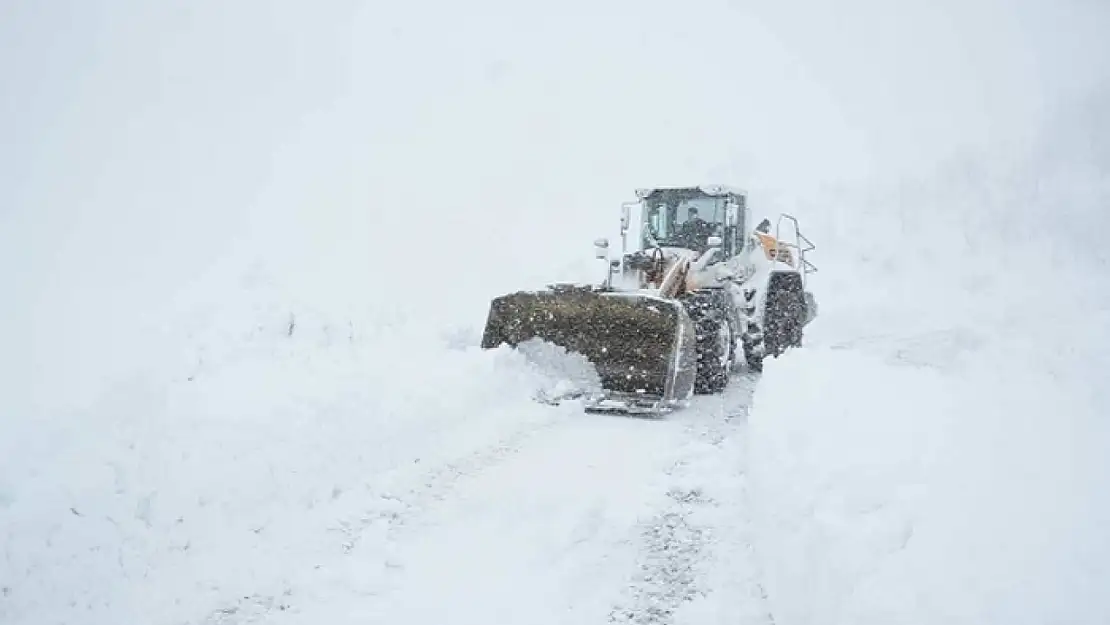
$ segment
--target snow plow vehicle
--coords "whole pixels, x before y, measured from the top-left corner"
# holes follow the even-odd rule
[[[781,213],[773,223],[767,218],[754,227],[744,190],[718,185],[639,189],[637,201],[622,204],[620,218],[620,254],[613,258],[608,238],[595,241],[596,258],[605,262],[605,278],[598,284],[554,284],[541,291],[524,291],[496,297],[491,303],[481,347],[515,346],[538,338],[584,356],[597,370],[602,391],[584,398],[588,412],[664,414],[686,404],[694,394],[721,393],[742,363],[755,372],[762,370],[763,361],[801,344],[803,329],[816,315],[816,301],[806,289],[806,277],[817,269],[805,256],[816,247],[800,232],[797,218]]]

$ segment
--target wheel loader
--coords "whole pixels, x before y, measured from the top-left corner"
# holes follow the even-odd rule
[[[542,290],[515,292],[492,300],[482,340],[482,348],[513,347],[538,338],[584,356],[596,369],[603,390],[584,399],[586,411],[662,415],[687,404],[693,395],[720,393],[728,386],[733,372],[743,366],[760,372],[764,360],[801,344],[803,329],[816,315],[816,301],[806,287],[807,275],[817,270],[805,255],[816,247],[801,233],[797,219],[785,213],[754,225],[744,190],[720,185],[637,189],[637,201],[622,203],[620,217],[620,252],[615,254],[608,239],[595,240],[595,256],[605,264],[605,277],[597,284],[553,284]]]

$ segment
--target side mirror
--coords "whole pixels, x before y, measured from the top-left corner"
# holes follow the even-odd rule
[[[708,237],[707,242],[708,247],[712,248],[721,246],[724,240],[719,236],[714,235]]]
[[[601,238],[594,241],[595,250],[595,258],[602,260],[608,259],[609,254],[608,253],[609,243],[607,238]]]
[[[631,223],[631,210],[633,203],[627,203],[627,202],[621,205],[621,234],[625,233],[628,229]]]

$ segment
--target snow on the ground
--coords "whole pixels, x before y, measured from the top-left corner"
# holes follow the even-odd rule
[[[332,348],[284,349],[279,338],[257,345],[265,353],[173,379],[138,378],[89,411],[3,440],[5,565],[2,574],[4,622],[203,622],[207,611],[234,608],[243,597],[280,598],[284,585],[350,540],[341,524],[355,520],[367,500],[384,501],[391,489],[418,486],[425,470],[443,470],[442,464],[465,459],[521,429],[551,417],[532,406],[526,390],[532,382],[526,368],[506,356],[479,356],[475,352],[438,350],[418,369],[412,361],[380,358],[389,345],[339,342]],[[96,428],[81,427],[86,419],[96,419]]]
[[[748,444],[756,550],[776,622],[785,625],[816,623],[1096,623],[1110,621],[1105,588],[1110,586],[1110,398],[1103,380],[1110,365],[1110,265],[1098,239],[1105,230],[1110,189],[1089,155],[1058,170],[1034,166],[988,165],[964,178],[907,186],[898,192],[842,210],[854,216],[851,232],[827,237],[821,315],[810,330],[806,348],[768,364],[753,397]]]
[[[749,447],[758,558],[767,565],[765,582],[778,623],[996,622],[1000,623],[1105,622],[1110,612],[1103,590],[1110,577],[1110,540],[1106,449],[1110,434],[1105,418],[1105,398],[1093,397],[1091,373],[1052,369],[1038,361],[1042,350],[1015,352],[974,344],[953,366],[951,337],[937,333],[886,340],[864,349],[833,345],[814,346],[768,367],[753,400]]]
[[[543,351],[486,351],[442,337],[400,332],[391,339],[335,335],[306,314],[291,332],[285,315],[254,315],[260,326],[228,329],[240,342],[189,366],[157,368],[118,387],[112,395],[75,418],[59,418],[3,441],[4,511],[3,623],[151,623],[348,622],[675,622],[669,615],[697,596],[730,603],[733,597],[700,580],[699,565],[724,538],[711,533],[739,514],[739,497],[701,464],[731,465],[720,445],[740,432],[751,387],[741,380],[728,397],[703,399],[700,410],[665,421],[584,415],[573,402],[555,408],[532,400],[541,389],[580,383],[578,362]],[[723,504],[726,519],[700,527],[694,511]],[[97,418],[97,428],[79,427],[86,418]]]

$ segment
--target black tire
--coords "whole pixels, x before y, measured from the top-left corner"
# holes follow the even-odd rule
[[[742,336],[743,351],[748,369],[757,372],[762,372],[763,368],[764,348],[762,331],[755,323],[749,324],[748,331]]]
[[[738,334],[728,301],[729,295],[721,289],[708,289],[690,294],[684,298],[684,305],[695,326],[697,338],[697,370],[695,379],[694,390],[696,394],[715,394],[723,391],[728,385],[736,358],[736,346]]]
[[[796,274],[784,273],[773,275],[765,301],[764,315],[763,350],[764,357],[776,357],[783,354],[788,349],[801,346],[806,316],[806,303],[800,276]]]

